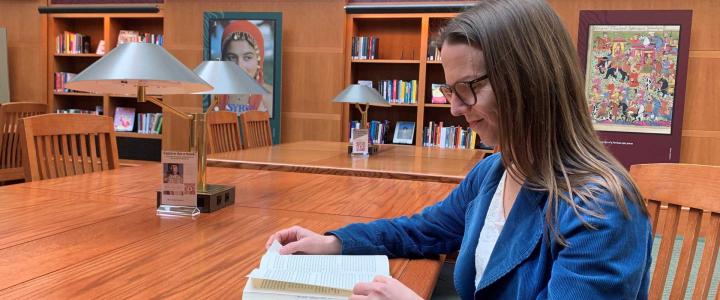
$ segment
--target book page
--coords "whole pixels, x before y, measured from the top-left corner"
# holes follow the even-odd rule
[[[371,256],[341,255],[280,255],[277,251],[281,245],[275,241],[261,259],[260,268],[252,271],[248,277],[252,278],[318,286],[351,291],[355,284],[359,282],[368,282],[373,280],[375,276],[380,275],[389,276],[389,261],[387,257],[379,255]]]

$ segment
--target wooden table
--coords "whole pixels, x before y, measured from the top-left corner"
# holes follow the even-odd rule
[[[294,225],[300,225],[321,233],[353,222],[364,222],[379,218],[411,214],[445,197],[455,185],[444,183],[224,168],[208,168],[208,182],[216,184],[230,184],[236,186],[236,204],[213,213],[200,215],[197,219],[155,216],[155,192],[160,186],[161,166],[154,164],[76,176],[0,187],[0,299],[69,298],[240,298],[249,271],[258,266],[267,236],[280,229]],[[392,259],[391,274],[426,298],[431,294],[441,264],[439,260]]]
[[[315,173],[417,180],[459,183],[477,162],[493,152],[489,150],[447,149],[388,144],[380,145],[379,153],[366,157],[351,156],[347,152],[347,143],[339,142],[311,141],[299,142],[214,154],[208,156],[208,165],[239,168]]]

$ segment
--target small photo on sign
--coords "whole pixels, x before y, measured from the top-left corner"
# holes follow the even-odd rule
[[[178,163],[167,163],[163,164],[164,171],[165,169],[163,180],[164,183],[183,183],[183,165]]]

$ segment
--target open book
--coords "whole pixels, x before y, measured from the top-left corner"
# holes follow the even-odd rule
[[[387,256],[318,255],[279,255],[278,250],[281,246],[276,240],[261,259],[260,267],[249,274],[247,283],[243,291],[243,299],[251,300],[262,299],[346,299],[351,295],[354,285],[359,282],[370,282],[378,275],[389,276],[389,262]]]

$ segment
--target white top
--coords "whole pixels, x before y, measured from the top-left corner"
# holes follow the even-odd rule
[[[486,216],[484,225],[480,233],[477,247],[475,253],[475,265],[476,271],[475,282],[475,286],[478,286],[499,236],[504,226],[506,220],[504,214],[503,199],[505,182],[507,173],[505,170],[497,187],[492,199]]]

